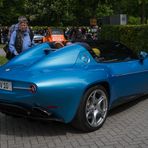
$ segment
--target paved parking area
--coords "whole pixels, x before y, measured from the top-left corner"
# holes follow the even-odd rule
[[[103,127],[95,132],[89,133],[83,133],[73,128],[69,125],[64,124],[56,122],[49,122],[31,121],[27,119],[18,118],[14,118],[4,115],[0,113],[0,148],[148,148],[148,101],[147,97],[145,97],[121,106],[111,111]]]
[[[0,48],[0,56],[5,56],[5,54],[4,50]]]

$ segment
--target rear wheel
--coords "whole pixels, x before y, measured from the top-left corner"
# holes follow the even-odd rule
[[[108,110],[108,96],[106,91],[105,88],[100,85],[99,86],[95,86],[87,90],[83,97],[80,105],[75,118],[73,121],[73,126],[77,128],[87,132],[95,131],[96,130],[102,126],[107,116]]]

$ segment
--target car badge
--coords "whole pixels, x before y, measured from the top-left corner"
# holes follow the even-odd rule
[[[11,70],[8,68],[4,70],[7,72]]]

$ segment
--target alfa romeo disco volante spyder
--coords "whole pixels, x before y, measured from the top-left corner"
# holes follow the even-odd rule
[[[89,132],[96,130],[102,126],[107,116],[109,110],[113,107],[137,97],[144,95],[148,93],[148,60],[146,52],[142,52],[138,55],[119,42],[107,41],[99,41],[94,45],[83,43],[74,43],[56,50],[51,47],[50,43],[43,43],[33,47],[22,53],[0,67],[0,112],[10,115],[34,118],[40,119],[62,121],[60,122],[70,123],[81,130]]]

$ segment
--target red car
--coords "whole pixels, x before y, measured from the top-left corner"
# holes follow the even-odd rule
[[[67,41],[64,36],[64,33],[62,29],[56,28],[51,28],[49,27],[47,31],[46,36],[43,37],[43,42],[48,42],[46,41],[51,42],[58,42],[63,44],[64,46]]]

